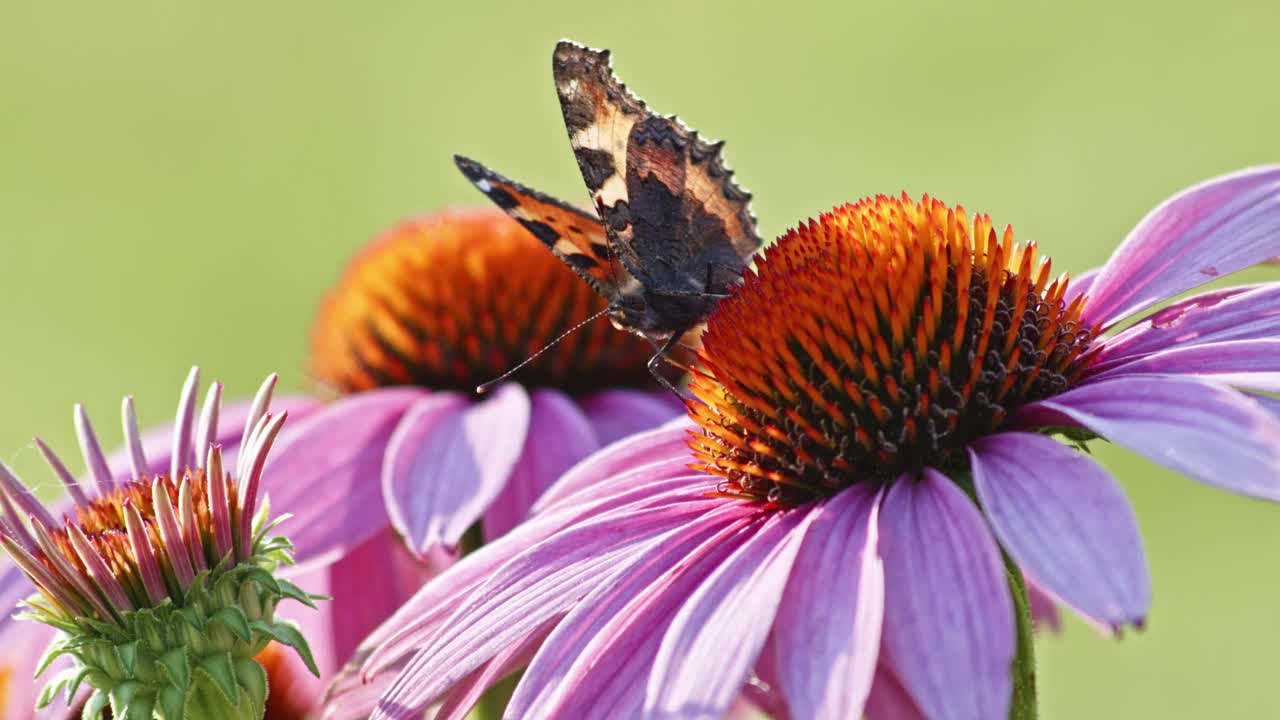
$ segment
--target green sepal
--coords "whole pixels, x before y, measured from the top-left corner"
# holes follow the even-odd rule
[[[98,634],[115,643],[121,643],[126,642],[130,639],[121,626],[113,622],[105,622],[97,620],[93,618],[81,617],[76,620],[85,625]]]
[[[149,699],[137,699],[128,705],[118,714],[113,710],[114,716],[123,720],[153,720],[154,714],[154,702]]]
[[[313,609],[318,609],[312,599],[328,599],[323,597],[310,595],[294,584],[284,579],[277,579],[283,597],[295,600]]]
[[[118,718],[124,718],[126,715],[125,711],[137,693],[140,687],[139,683],[132,681],[127,681],[119,684],[112,688],[109,693],[110,706],[111,706],[113,717]]]
[[[187,688],[191,682],[191,670],[185,647],[177,647],[161,655],[158,660],[168,676],[171,683],[180,688]]]
[[[59,638],[49,645],[45,653],[38,662],[33,678],[38,678],[46,671],[51,663],[60,657],[71,652],[71,642],[66,638]]]
[[[133,641],[115,646],[115,652],[124,669],[127,676],[131,676],[135,673],[136,666],[137,652],[140,640]]]
[[[226,653],[218,653],[204,657],[195,670],[196,674],[204,673],[210,677],[232,705],[238,704],[238,688],[230,655]]]
[[[243,566],[244,580],[252,580],[258,583],[262,587],[278,596],[283,595],[283,592],[278,582],[270,572],[264,568],[256,566]]]
[[[319,672],[306,639],[296,626],[287,622],[280,622],[269,624],[259,621],[255,621],[251,624],[254,629],[275,640],[294,649],[307,667],[316,677],[321,676]]]
[[[55,675],[45,684],[37,701],[35,709],[40,710],[50,705],[62,690],[78,675],[83,674],[84,670],[78,667],[73,667],[61,671]],[[68,705],[69,707],[71,694],[68,692]]]
[[[91,694],[82,711],[81,716],[81,720],[100,720],[102,711],[108,707],[109,703],[109,698],[107,693],[100,689]]]
[[[235,661],[235,674],[238,682],[243,691],[247,693],[259,714],[264,712],[266,700],[269,692],[268,677],[265,670],[256,660],[250,658]]]
[[[211,618],[218,621],[237,637],[246,642],[250,642],[252,637],[247,616],[238,606],[227,606],[217,610]]]
[[[177,720],[182,717],[186,690],[170,685],[160,689],[157,698],[161,713],[166,720]]]

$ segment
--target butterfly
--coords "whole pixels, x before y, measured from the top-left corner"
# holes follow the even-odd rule
[[[735,183],[721,159],[722,142],[706,142],[674,116],[657,115],[623,85],[612,71],[609,51],[591,49],[569,41],[560,41],[553,54],[553,73],[568,136],[596,212],[585,211],[508,179],[469,158],[455,156],[456,165],[473,184],[548,247],[609,303],[605,312],[615,327],[646,338],[657,350],[647,367],[667,387],[675,390],[659,371],[659,364],[687,332],[703,323],[720,300],[728,296],[761,243],[749,205],[751,195]]]

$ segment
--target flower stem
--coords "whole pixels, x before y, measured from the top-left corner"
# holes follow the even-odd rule
[[[1006,574],[1014,604],[1017,632],[1015,657],[1012,664],[1013,690],[1010,712],[1010,720],[1036,720],[1038,715],[1032,621],[1027,588],[1020,569],[1014,561],[1002,550]]]

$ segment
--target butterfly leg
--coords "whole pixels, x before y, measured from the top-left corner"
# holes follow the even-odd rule
[[[682,334],[676,333],[660,347],[655,343],[651,343],[658,351],[652,356],[647,365],[649,371],[659,383],[683,400],[690,399],[682,392],[668,379],[660,371],[664,363],[674,366],[688,372],[687,368],[668,357],[668,353],[681,342]]]

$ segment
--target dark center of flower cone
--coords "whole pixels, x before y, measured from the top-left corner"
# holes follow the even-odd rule
[[[1014,407],[1061,392],[1077,377],[1080,357],[1096,332],[1079,324],[1082,297],[1066,303],[1067,278],[1050,281],[1050,262],[1036,262],[1034,244],[1016,245],[1010,228],[999,238],[988,217],[979,214],[971,223],[961,207],[951,208],[926,196],[918,203],[906,198],[880,197],[841,207],[784,235],[768,251],[732,298],[722,302],[710,320],[691,389],[702,402],[690,402],[690,414],[701,428],[690,442],[703,470],[721,477],[720,493],[790,505],[826,496],[859,482],[887,482],[927,465],[947,470],[967,467],[964,445],[999,428]]]
[[[398,385],[414,385],[434,389],[472,390],[522,362],[564,332],[605,308],[605,301],[527,231],[498,210],[444,213],[399,225],[380,238],[353,260],[338,285],[328,294],[312,331],[312,371],[319,380],[344,393]],[[649,387],[653,382],[645,367],[652,350],[642,339],[617,331],[602,317],[578,330],[515,374],[512,379],[528,386],[554,387],[572,394],[619,386]]]

